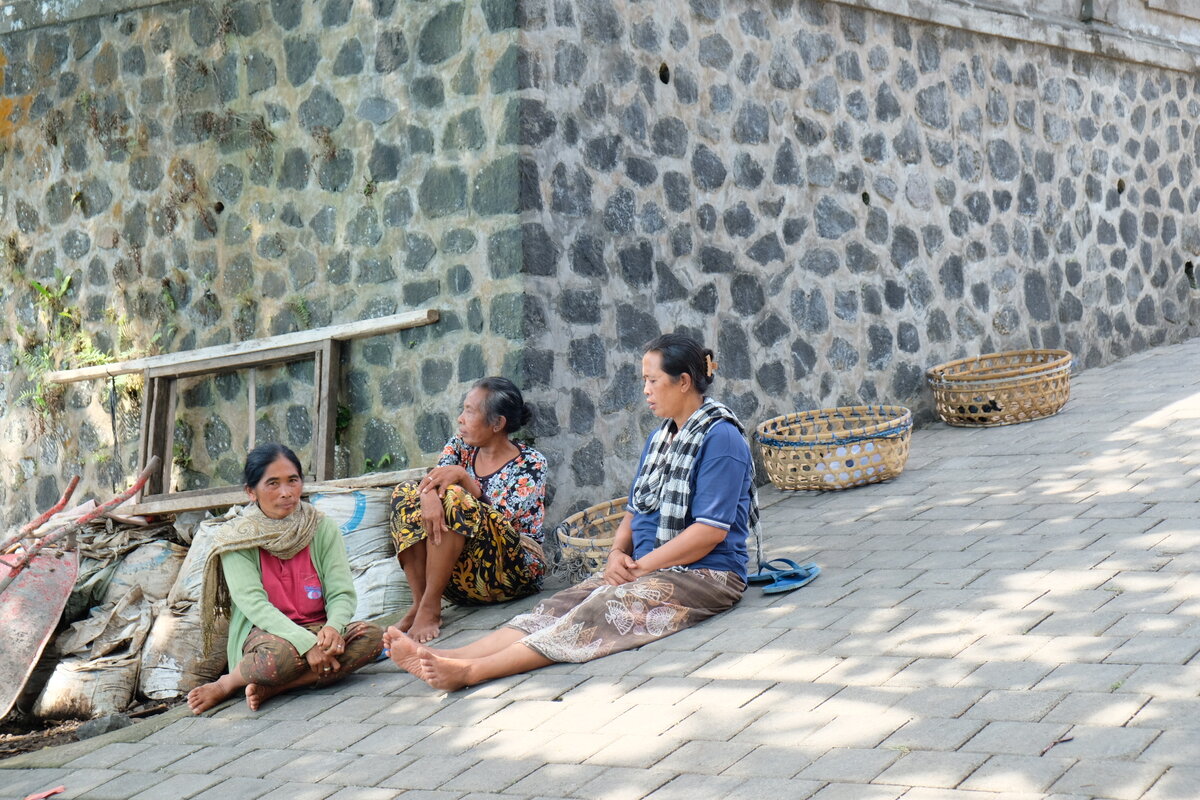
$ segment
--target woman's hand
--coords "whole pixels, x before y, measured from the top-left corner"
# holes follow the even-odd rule
[[[433,490],[422,490],[420,494],[421,514],[421,523],[433,547],[440,546],[443,534],[447,531],[444,508],[438,492]]]
[[[643,573],[637,561],[630,554],[615,549],[609,552],[603,576],[605,583],[614,586],[622,585],[633,581]]]
[[[326,625],[320,629],[317,635],[317,647],[327,654],[335,658],[343,653],[345,648],[345,643],[343,638],[333,627]]]
[[[458,465],[444,465],[433,469],[419,482],[418,489],[422,495],[429,493],[435,493],[438,498],[443,497],[447,488],[452,485],[465,485],[464,481],[469,477],[465,469]]]
[[[341,669],[340,662],[334,657],[323,650],[318,637],[318,643],[308,650],[305,654],[305,658],[312,672],[320,678],[328,678]],[[333,630],[326,628],[322,630]]]

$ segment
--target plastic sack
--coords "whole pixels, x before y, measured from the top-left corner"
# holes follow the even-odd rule
[[[120,558],[111,577],[103,600],[105,604],[118,600],[134,587],[140,588],[144,597],[151,602],[165,599],[176,581],[178,574],[187,554],[187,549],[166,541],[158,540],[145,543],[126,553]]]
[[[139,660],[137,654],[107,656],[99,659],[69,658],[58,664],[34,705],[32,714],[41,719],[88,719],[123,712],[129,707],[138,678]]]
[[[354,619],[369,620],[404,610],[411,604],[412,596],[403,572],[398,563],[389,524],[391,488],[363,489],[348,492],[314,494],[309,498],[313,506],[327,515],[341,530],[346,547],[358,601]]]
[[[159,700],[181,696],[198,686],[217,680],[226,670],[226,646],[228,620],[219,617],[213,639],[212,650],[208,653],[203,652],[202,622],[199,605],[197,604],[181,614],[169,609],[157,617],[142,650],[139,693],[149,699]]]
[[[168,605],[177,612],[181,612],[195,603],[199,602],[202,596],[204,566],[212,546],[213,536],[216,530],[238,513],[239,507],[235,506],[222,516],[204,520],[195,529],[190,546],[176,579],[167,596]]]
[[[138,688],[141,695],[150,699],[163,699],[181,696],[196,686],[216,680],[226,669],[225,645],[228,625],[227,619],[219,619],[210,653],[203,652],[202,624],[200,602],[202,594],[204,566],[210,552],[215,532],[239,511],[235,506],[222,516],[206,519],[195,528],[189,549],[166,601],[166,608],[158,615],[143,647]]]

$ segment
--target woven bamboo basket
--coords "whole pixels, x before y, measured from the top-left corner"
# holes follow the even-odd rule
[[[952,361],[929,368],[927,375],[933,389],[936,414],[949,425],[969,427],[986,427],[1013,424],[1048,417],[1058,412],[1069,399],[1072,354],[1066,350],[1046,349],[1028,349],[983,355]]]
[[[768,476],[774,485],[783,490],[836,490],[880,482],[895,477],[903,471],[908,455],[912,423],[911,411],[901,406],[882,405],[830,408],[786,415],[761,423],[756,432]]]
[[[589,575],[604,569],[618,527],[626,511],[627,497],[621,497],[594,505],[564,519],[555,530],[563,558],[570,560],[578,560]]]

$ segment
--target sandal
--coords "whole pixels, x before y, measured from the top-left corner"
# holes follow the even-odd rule
[[[811,562],[792,570],[782,571],[775,574],[771,583],[763,588],[763,594],[769,594],[786,593],[802,587],[814,580],[821,572],[820,566]]]

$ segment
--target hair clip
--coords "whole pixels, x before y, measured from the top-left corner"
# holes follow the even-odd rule
[[[712,359],[711,354],[706,354],[705,357],[706,373],[706,377],[712,378],[718,366],[717,362]]]

